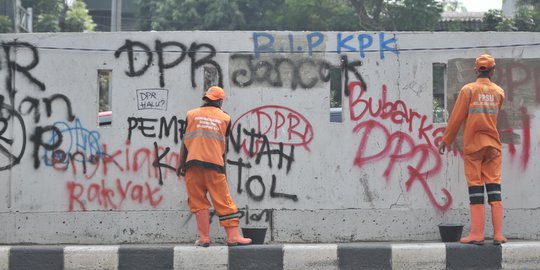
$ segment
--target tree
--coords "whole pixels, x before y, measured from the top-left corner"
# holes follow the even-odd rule
[[[280,25],[276,18],[286,11],[285,4],[285,0],[236,0],[236,3],[240,11],[243,15],[245,23],[238,28],[240,30],[270,30],[285,29],[284,25]]]
[[[498,25],[503,23],[504,19],[504,17],[502,13],[502,10],[492,9],[487,12],[486,12],[483,17],[482,22],[483,27],[482,31],[497,31],[497,29]]]
[[[141,31],[149,31],[153,30],[152,27],[152,23],[154,18],[157,14],[157,1],[143,0],[135,0],[135,4],[136,8],[135,12],[137,20],[136,25],[137,29]]]
[[[534,15],[533,11],[530,10],[525,8],[519,8],[513,19],[514,20],[514,24],[518,31],[527,31],[531,32],[536,30],[536,24]]]
[[[431,31],[435,29],[444,5],[437,0],[265,0],[135,0],[137,5],[138,29],[143,30],[278,30],[341,31],[376,30],[417,31]],[[457,0],[444,0],[451,4],[459,7]]]
[[[355,11],[360,22],[361,30],[383,30],[406,31],[433,31],[441,17],[441,13],[444,5],[436,0],[350,0],[348,1]]]
[[[24,7],[33,7],[33,28],[34,32],[63,32],[67,31],[72,32],[89,31],[93,31],[95,25],[91,17],[88,13],[86,6],[82,0],[75,0],[72,5],[68,5],[67,1],[61,0],[22,0],[21,3]]]
[[[511,18],[503,17],[501,22],[497,25],[496,30],[500,32],[508,32],[515,31],[519,30],[514,26],[514,20]]]
[[[93,31],[96,25],[93,21],[86,8],[86,4],[81,0],[76,0],[73,4],[68,10],[66,16],[64,32],[74,32]]]
[[[448,12],[467,12],[467,10],[465,6],[458,0],[442,0],[441,2],[443,9],[443,11]]]
[[[531,31],[540,32],[540,1],[534,0],[518,0],[516,4],[518,11],[514,18],[517,27],[519,31]]]
[[[144,25],[152,30],[162,31],[169,30],[234,30],[244,23],[244,18],[235,1],[221,0],[164,0],[162,1],[152,0],[142,5],[138,6],[138,13],[146,12],[151,13],[144,17],[144,21],[150,19],[151,23],[139,21],[138,25]],[[141,10],[146,7],[150,7],[150,10]],[[137,1],[138,5],[143,2]]]
[[[380,24],[380,18],[383,11],[384,4],[384,0],[349,0],[349,3],[353,8],[360,22],[361,27],[359,28],[362,30],[376,30],[381,29]]]
[[[13,23],[9,17],[5,16],[0,16],[0,33],[8,33],[12,32],[13,28]]]
[[[360,26],[353,10],[347,3],[337,0],[286,0],[285,10],[283,8],[281,15],[277,17],[278,28],[296,31],[356,31]]]
[[[387,6],[387,13],[384,19],[384,30],[405,31],[433,31],[441,18],[442,4],[434,0],[401,0],[399,1],[394,1],[393,4]]]
[[[510,18],[503,15],[502,10],[489,10],[483,17],[483,31],[521,31],[536,32],[540,31],[540,1],[532,0],[519,0],[516,4],[517,11],[514,16]]]

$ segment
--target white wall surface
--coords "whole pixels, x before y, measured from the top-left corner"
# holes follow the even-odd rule
[[[447,102],[450,106],[461,86],[474,79],[473,60],[478,54],[489,53],[497,59],[497,73],[494,80],[507,90],[505,118],[500,120],[503,137],[503,199],[505,206],[505,232],[509,238],[540,239],[540,185],[539,180],[540,148],[540,46],[540,34],[533,33],[256,32],[156,32],[146,33],[1,34],[3,49],[0,53],[0,97],[3,101],[0,119],[0,243],[79,243],[83,244],[192,242],[196,237],[195,221],[189,212],[184,181],[175,175],[183,120],[187,110],[199,106],[204,88],[204,66],[219,69],[227,97],[224,107],[235,123],[229,145],[227,174],[232,196],[245,215],[240,222],[242,227],[268,227],[267,242],[341,242],[371,240],[437,240],[439,223],[468,223],[468,195],[460,151],[439,156],[434,145],[440,140],[445,123],[433,123],[432,63],[447,63]],[[112,70],[112,126],[97,127],[98,87],[97,71]],[[341,65],[343,72],[343,123],[329,122],[330,85],[327,67]],[[141,91],[156,93],[158,108],[142,110],[138,105]],[[179,133],[161,134],[160,118],[168,122],[177,118]],[[249,154],[251,129],[263,135],[253,139],[255,155]],[[222,239],[224,234],[213,217],[212,234]],[[384,111],[377,111],[381,102],[387,102]],[[245,163],[240,174],[238,161]],[[73,118],[69,116],[67,105],[71,106]],[[366,84],[365,91],[360,88],[361,80]],[[345,85],[345,72],[351,87]],[[488,237],[492,226],[487,223]]]

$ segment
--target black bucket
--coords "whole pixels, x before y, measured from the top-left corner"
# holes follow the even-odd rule
[[[265,237],[267,229],[268,228],[242,228],[242,232],[243,236],[244,237],[252,239],[252,244],[264,244]]]
[[[463,229],[463,225],[453,224],[442,224],[438,225],[441,238],[442,242],[457,242],[460,240],[462,233]]]

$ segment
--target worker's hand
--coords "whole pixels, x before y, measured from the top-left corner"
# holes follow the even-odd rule
[[[442,141],[439,143],[438,150],[439,154],[443,155],[445,151],[446,147],[446,143]]]
[[[177,172],[176,170],[177,176],[185,176],[185,167],[178,167]]]

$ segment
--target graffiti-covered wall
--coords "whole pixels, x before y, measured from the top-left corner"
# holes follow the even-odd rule
[[[473,67],[474,58],[481,53],[491,53],[497,60],[496,82],[506,89],[507,99],[499,118],[500,131],[503,142],[503,193],[506,235],[511,238],[540,239],[540,184],[538,176],[540,172],[540,35],[531,33],[414,33],[362,32],[154,32],[150,33],[98,33],[1,35],[0,70],[0,243],[145,243],[192,242],[196,236],[195,221],[188,209],[184,179],[176,174],[187,111],[200,105],[204,87],[221,83],[228,94],[223,108],[233,119],[227,154],[227,174],[231,193],[242,214],[241,227],[268,227],[267,242],[341,242],[371,240],[437,240],[439,223],[468,223],[468,196],[459,143],[446,155],[439,155],[435,147],[441,139],[448,114],[461,87],[475,78]],[[214,215],[212,219],[212,234],[221,239],[224,235]]]

